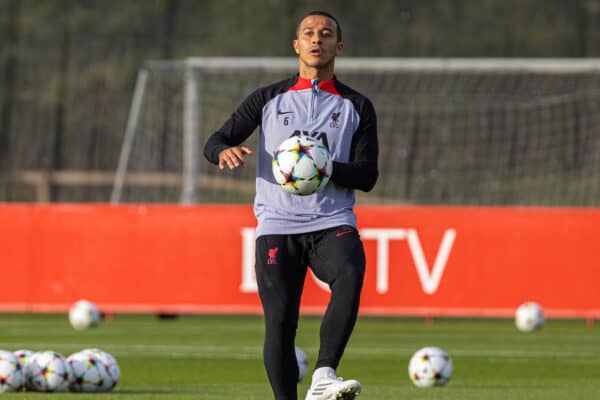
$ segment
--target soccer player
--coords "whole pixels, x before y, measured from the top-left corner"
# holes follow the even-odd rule
[[[296,400],[298,371],[295,355],[295,339],[299,316],[300,301],[308,266],[319,279],[327,283],[331,290],[330,300],[321,323],[319,352],[306,400],[354,399],[362,390],[357,380],[341,380],[335,373],[356,322],[365,268],[365,257],[362,242],[356,227],[354,190],[371,191],[378,177],[378,150],[376,116],[372,103],[364,96],[339,81],[334,74],[335,59],[343,50],[342,31],[337,19],[325,12],[315,11],[306,15],[298,25],[293,47],[299,58],[298,75],[259,89],[250,94],[218,131],[211,135],[204,149],[205,157],[221,169],[242,167],[253,150],[241,145],[259,125],[260,131],[257,158],[256,192],[254,210],[257,219],[255,267],[258,289],[264,312],[265,328],[263,355],[266,371],[276,400]],[[287,193],[275,182],[271,169],[272,155],[282,141],[293,135],[307,135],[315,137],[327,146],[333,158],[333,169],[330,181],[321,191],[305,197]]]

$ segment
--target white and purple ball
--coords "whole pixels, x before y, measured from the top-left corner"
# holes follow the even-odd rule
[[[9,392],[13,392],[21,390],[25,382],[25,377],[23,367],[18,357],[11,352],[3,350],[0,350],[0,393]]]
[[[83,330],[97,326],[101,318],[101,315],[96,305],[92,302],[88,300],[79,300],[72,305],[69,310],[69,321],[72,327],[77,330]]]
[[[109,391],[113,389],[118,383],[121,375],[120,368],[116,359],[116,358],[109,353],[105,351],[98,348],[83,349],[81,353],[88,353],[92,354],[98,358],[104,367],[107,373],[107,377],[104,382],[103,391]]]
[[[298,376],[298,382],[300,382],[304,379],[308,372],[309,368],[309,362],[306,354],[301,348],[297,347],[295,347],[295,353],[298,366],[299,373]]]
[[[108,385],[112,385],[112,379],[109,375],[104,363],[94,353],[81,351],[70,355],[67,360],[71,367],[73,373],[73,377],[70,384],[69,389],[74,392],[106,392]]]
[[[286,191],[292,194],[299,195],[310,195],[317,192],[328,184],[332,171],[332,160],[329,152],[326,146],[318,140],[309,136],[293,136],[283,141],[274,153],[272,161],[272,170],[275,181]]]
[[[539,329],[545,324],[545,318],[543,310],[541,306],[534,302],[525,302],[518,307],[515,313],[515,324],[518,330],[524,332],[531,332]]]
[[[36,353],[30,357],[25,367],[25,385],[28,390],[40,392],[63,392],[68,390],[72,377],[72,371],[70,365],[62,354],[52,351],[45,351]]]
[[[408,371],[411,381],[418,387],[422,388],[444,386],[451,378],[453,371],[453,364],[451,359],[445,351],[438,347],[424,347],[414,353],[409,362]]]

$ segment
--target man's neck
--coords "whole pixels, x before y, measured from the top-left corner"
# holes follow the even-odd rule
[[[302,78],[312,80],[325,81],[332,80],[334,76],[333,64],[325,68],[319,68],[309,67],[301,63],[299,70],[299,76]]]

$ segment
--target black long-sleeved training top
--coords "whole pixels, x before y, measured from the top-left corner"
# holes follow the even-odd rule
[[[378,177],[378,148],[376,114],[369,99],[335,79],[327,81],[310,80],[295,76],[289,79],[258,89],[248,96],[220,129],[209,138],[204,149],[205,158],[217,165],[219,152],[229,147],[241,145],[259,125],[260,133],[257,155],[256,193],[254,205],[254,211],[258,221],[257,235],[305,233],[341,225],[357,226],[353,208],[355,202],[354,189],[369,191],[374,187]],[[276,182],[272,174],[272,155],[281,143],[292,135],[308,135],[321,140],[328,148],[332,156],[333,170],[330,182],[317,193],[306,196],[298,196],[284,191]]]

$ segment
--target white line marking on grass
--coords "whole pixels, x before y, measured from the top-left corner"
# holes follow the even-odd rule
[[[209,344],[196,345],[164,344],[152,344],[140,343],[136,344],[120,343],[99,343],[95,346],[88,343],[64,343],[58,342],[32,343],[0,341],[0,347],[5,349],[34,348],[39,350],[60,348],[78,351],[85,348],[98,347],[119,355],[144,356],[167,356],[175,358],[215,358],[238,359],[257,359],[262,357],[262,345],[244,346]],[[600,353],[587,350],[577,351],[490,349],[456,349],[448,348],[449,353],[453,356],[470,357],[545,358],[574,358],[581,359],[598,358]],[[417,349],[412,347],[350,346],[347,351],[347,358],[362,358],[370,356],[387,355],[396,355],[400,357],[409,357]],[[317,350],[315,347],[303,347],[304,350],[311,354],[316,354]]]

